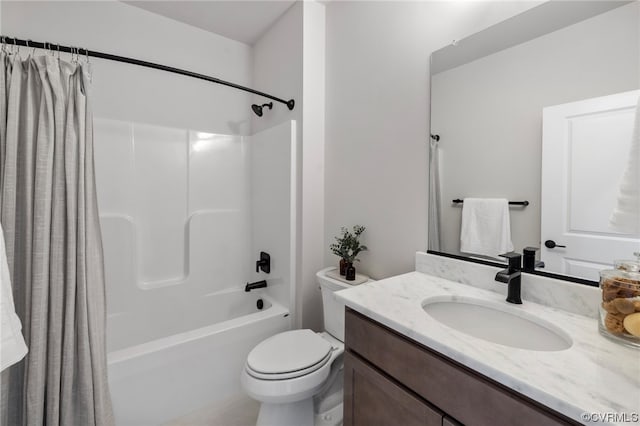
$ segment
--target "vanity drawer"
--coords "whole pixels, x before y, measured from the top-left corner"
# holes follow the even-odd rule
[[[345,354],[344,421],[344,426],[384,426],[391,425],[414,426],[443,426],[443,413],[426,403],[421,399],[386,377],[368,364],[349,352]]]
[[[358,355],[427,401],[466,425],[493,426],[501,424],[536,425],[576,425],[580,424],[533,401],[415,342],[352,310],[346,309],[345,342],[347,350]]]

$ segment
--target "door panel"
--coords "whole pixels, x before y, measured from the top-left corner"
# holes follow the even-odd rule
[[[629,258],[640,248],[640,236],[627,234],[609,228],[609,218],[616,205],[619,185],[627,163],[632,139],[636,107],[640,90],[548,107],[543,110],[542,184],[541,241],[552,240],[567,248],[548,248],[542,245],[540,255],[548,270],[598,281],[598,271],[610,267],[614,259]]]

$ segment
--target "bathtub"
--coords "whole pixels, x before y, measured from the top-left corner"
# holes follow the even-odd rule
[[[111,334],[130,336],[117,340],[108,354],[108,373],[117,426],[159,425],[203,407],[233,399],[242,394],[239,377],[249,351],[258,343],[268,337],[291,328],[288,310],[269,298],[260,290],[247,293],[240,289],[234,290],[204,298],[208,302],[198,304],[189,311],[188,318],[196,318],[209,324],[185,323],[180,308],[166,312],[163,318],[175,316],[174,334],[157,338],[132,326],[132,333],[126,333],[127,321],[118,316],[108,319],[108,325],[116,329]],[[149,341],[124,347],[126,342],[130,342],[135,338]],[[257,307],[257,299],[263,299],[264,305],[260,311]],[[195,309],[205,311],[194,313]]]

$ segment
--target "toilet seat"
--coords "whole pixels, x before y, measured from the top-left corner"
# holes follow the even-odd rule
[[[319,369],[329,361],[333,348],[330,342],[308,329],[283,332],[271,337],[258,344],[250,353],[247,359],[246,368],[248,374],[259,379],[268,380],[284,380],[307,375]]]
[[[261,363],[255,359],[261,351],[249,356],[241,377],[241,382],[248,395],[255,399],[264,403],[287,403],[301,400],[313,396],[324,384],[336,359],[344,353],[344,344],[326,333],[317,334],[311,330],[296,330],[284,332],[272,337],[276,341],[264,350],[274,356],[279,354],[286,353],[285,346],[278,346],[276,337],[284,335],[283,340],[295,336],[295,332],[308,335],[302,338],[312,346],[316,345],[316,351],[309,349],[304,362],[299,358],[290,363],[282,360],[279,364],[267,365]],[[299,365],[311,364],[297,370],[285,372],[277,372],[279,370],[289,369],[293,365]],[[253,367],[263,370],[262,372],[258,372],[248,364],[251,357]],[[298,340],[297,350],[303,349]],[[310,361],[315,357],[320,357],[317,362]],[[273,373],[265,373],[266,370],[276,371]],[[323,347],[327,349],[327,353],[322,356],[324,351]]]
[[[247,365],[246,370],[248,374],[256,378],[266,380],[283,380],[295,378],[307,375],[319,369],[325,365],[331,358],[331,352],[329,352],[324,358],[317,363],[306,368],[292,371],[288,372],[276,373],[265,373],[257,372]]]

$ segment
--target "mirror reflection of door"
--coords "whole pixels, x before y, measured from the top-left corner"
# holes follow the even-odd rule
[[[564,105],[640,89],[640,0],[629,2],[605,1],[546,2],[496,25],[434,52],[431,58],[431,133],[439,135],[441,202],[438,207],[440,224],[430,223],[440,229],[440,249],[429,246],[430,250],[466,257],[460,250],[462,205],[451,201],[467,197],[507,199],[511,201],[529,200],[527,208],[512,206],[509,210],[511,237],[516,252],[521,252],[526,247],[541,248],[537,252],[547,266],[539,271],[598,281],[597,271],[609,268],[613,260],[631,258],[640,247],[629,247],[634,238],[606,228],[628,154],[624,145],[614,145],[610,140],[632,132],[632,109],[614,115],[598,111],[573,119],[571,125],[589,137],[570,154],[597,161],[598,167],[586,166],[581,170],[579,158],[558,158],[557,172],[571,161],[572,169],[562,171],[571,181],[553,180],[557,187],[570,185],[570,197],[562,202],[562,194],[554,196],[560,204],[554,207],[554,197],[542,196],[542,150],[543,110],[554,105]],[[558,229],[553,231],[541,230],[542,215],[547,208],[556,209]],[[594,244],[589,253],[573,252],[584,244],[572,240],[577,237]],[[544,245],[547,240],[566,246],[549,249]],[[611,245],[614,240],[624,243],[614,250]],[[606,173],[600,171],[609,167],[616,170]]]
[[[549,243],[542,245],[540,254],[548,269],[570,275],[597,281],[599,270],[611,268],[613,260],[633,257],[632,253],[640,249],[640,235],[615,229],[610,223],[610,218],[616,206],[620,186],[630,157],[637,103],[639,90],[547,107],[543,111],[541,241]]]

